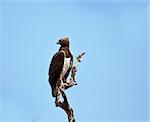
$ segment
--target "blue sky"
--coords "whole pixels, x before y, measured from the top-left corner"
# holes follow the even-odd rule
[[[51,95],[51,91],[47,80],[48,78],[48,70],[50,61],[53,55],[57,52],[59,47],[56,43],[58,39],[67,36],[70,38],[71,44],[71,49],[74,56],[75,56],[84,51],[86,52],[85,58],[79,67],[77,74],[77,79],[78,85],[67,91],[68,98],[71,105],[74,108],[76,120],[80,122],[84,121],[91,122],[148,122],[148,53],[148,2],[140,0],[127,1],[123,0],[118,2],[117,0],[104,2],[103,0],[97,1],[82,2],[76,1],[71,2],[65,1],[60,2],[37,1],[20,2],[16,0],[7,0],[2,2],[1,7],[1,43],[1,58],[0,62],[2,69],[0,74],[1,78],[0,96],[1,96],[0,104],[1,110],[1,120],[8,122],[44,122],[42,121],[49,122],[65,122],[67,121],[65,113],[60,109],[55,107],[54,100]]]

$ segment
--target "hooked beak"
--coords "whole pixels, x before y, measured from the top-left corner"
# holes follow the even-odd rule
[[[57,44],[61,44],[61,40],[58,40]]]

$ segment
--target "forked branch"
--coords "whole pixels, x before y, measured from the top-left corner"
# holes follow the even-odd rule
[[[75,122],[74,114],[73,110],[70,106],[68,102],[67,97],[65,93],[65,90],[75,85],[77,85],[75,78],[78,66],[81,61],[83,56],[85,53],[81,53],[76,59],[77,59],[77,61],[75,65],[72,69],[71,71],[71,75],[70,80],[63,84],[63,85],[65,85],[60,87],[65,89],[60,89],[60,93],[63,98],[63,101],[60,101],[60,97],[60,95],[56,97],[59,97],[59,98],[57,98],[55,102],[57,104],[55,105],[63,109],[66,113],[68,117],[68,122]]]

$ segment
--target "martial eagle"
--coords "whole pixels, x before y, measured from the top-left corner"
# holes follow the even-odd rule
[[[49,81],[51,88],[52,92],[52,96],[55,97],[58,95],[58,85],[59,83],[59,87],[62,82],[64,82],[62,83],[66,82],[66,80],[69,74],[71,69],[72,69],[73,61],[73,57],[70,51],[69,46],[69,38],[62,38],[64,39],[60,39],[57,43],[58,45],[59,43],[61,47],[60,47],[58,52],[54,55],[51,61],[49,69]]]

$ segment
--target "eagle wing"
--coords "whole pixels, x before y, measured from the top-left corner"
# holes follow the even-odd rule
[[[64,63],[64,58],[65,56],[63,51],[61,51],[57,52],[53,57],[49,68],[49,74],[48,72],[49,76],[49,82],[51,86],[52,90],[52,95],[55,96],[55,93],[54,92],[56,88],[56,84],[58,80],[60,77],[60,75],[62,71]]]

